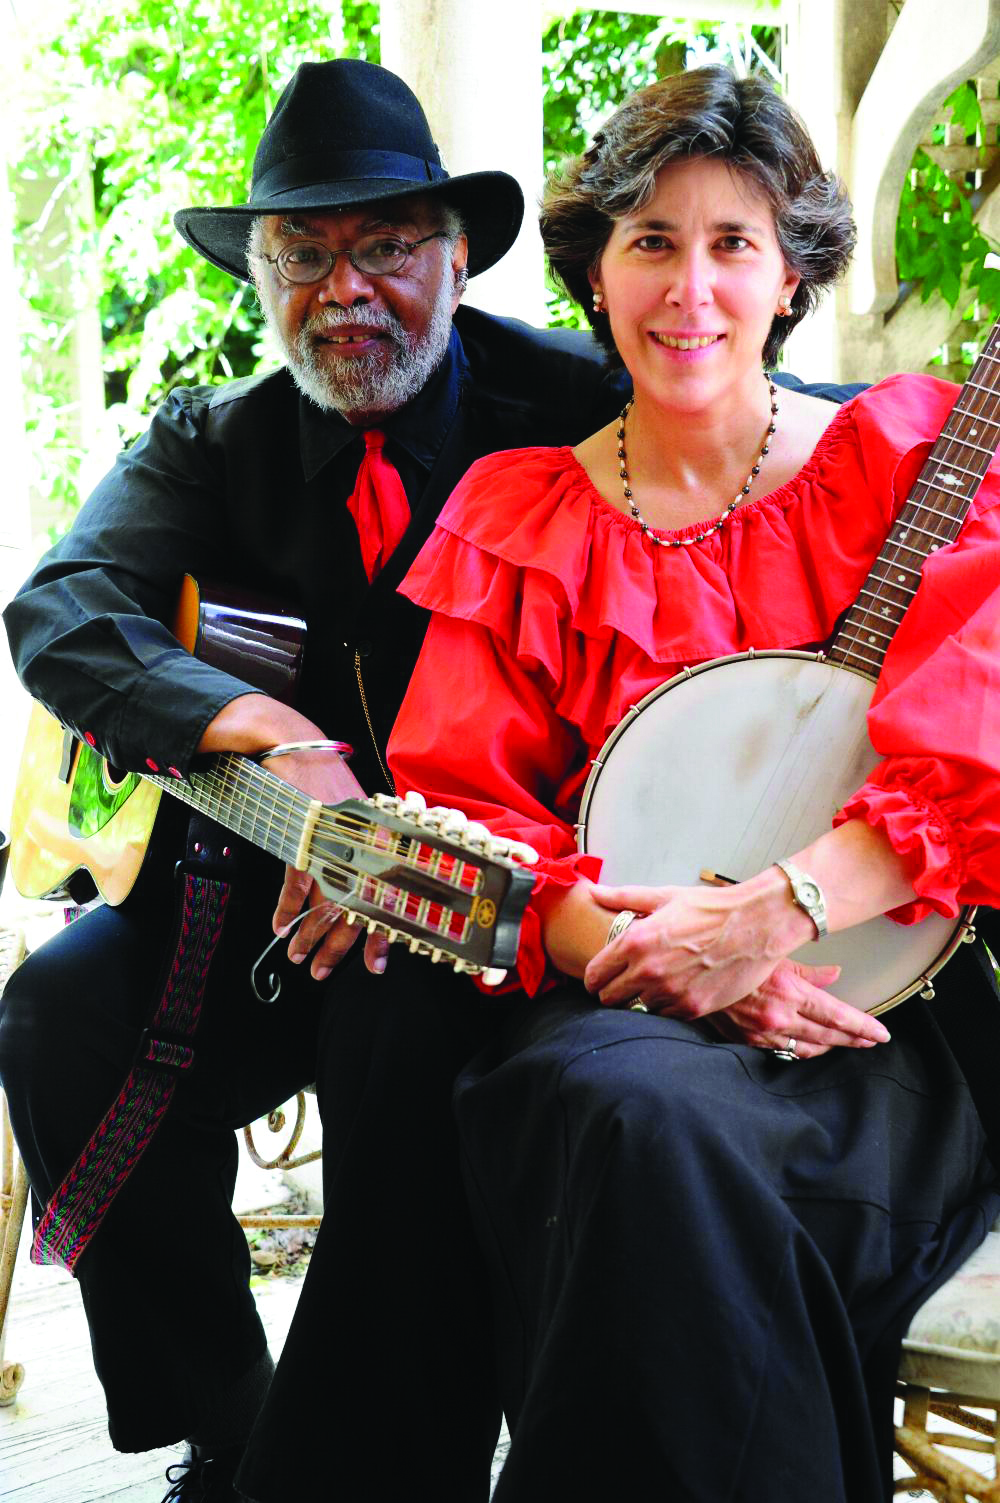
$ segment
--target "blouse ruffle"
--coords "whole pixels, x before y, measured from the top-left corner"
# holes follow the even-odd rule
[[[457,802],[491,827],[544,849],[540,880],[572,880],[573,824],[589,761],[630,705],[685,666],[753,647],[816,647],[831,636],[840,615],[855,598],[956,397],[955,387],[924,377],[892,377],[838,410],[806,465],[787,484],[734,512],[724,528],[689,547],[659,548],[645,539],[638,524],[602,499],[568,448],[509,451],[478,461],[457,488],[401,588],[412,600],[436,613],[389,748],[398,782],[445,802]],[[864,818],[885,833],[905,861],[919,899],[894,915],[906,922],[1000,896],[1000,625],[1000,479],[990,471],[957,543],[928,559],[918,594],[890,649],[869,718],[873,745],[886,758],[837,818]],[[537,917],[531,907],[522,930],[519,976],[531,992],[545,972]],[[944,717],[937,708],[941,682],[963,688]],[[444,747],[436,730],[442,702],[449,706],[450,744]],[[699,525],[665,536],[694,537]]]

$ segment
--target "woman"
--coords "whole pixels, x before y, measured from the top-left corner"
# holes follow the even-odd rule
[[[978,1243],[1000,1206],[980,1120],[949,1046],[919,999],[892,1013],[893,1030],[827,993],[836,972],[788,959],[805,941],[890,911],[904,921],[1000,898],[1000,753],[995,696],[1000,683],[1000,483],[989,474],[957,543],[934,557],[885,667],[871,731],[886,758],[818,840],[786,854],[819,888],[826,913],[775,865],[729,888],[601,888],[596,860],[576,854],[573,826],[590,760],[630,705],[685,666],[751,647],[816,647],[856,595],[956,393],[939,382],[895,377],[839,410],[761,379],[791,328],[844,269],[854,236],[842,187],[822,170],[799,122],[766,85],[712,67],[651,86],[625,104],[547,195],[541,221],[551,264],[633,380],[634,398],[619,420],[572,450],[529,450],[480,461],[455,493],[403,590],[435,613],[390,749],[397,782],[532,844],[543,857],[518,956],[522,998],[508,997],[499,1040],[460,1080],[456,1100],[468,1185],[497,1287],[503,1396],[514,1439],[496,1499],[587,1498],[873,1503],[888,1494],[890,1383],[911,1309]],[[967,967],[949,989],[958,1010],[973,985]]]

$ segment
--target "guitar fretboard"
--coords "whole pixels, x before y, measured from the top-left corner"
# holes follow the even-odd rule
[[[203,770],[194,771],[186,781],[144,772],[145,778],[188,805],[195,808],[285,862],[293,862],[301,847],[308,821],[315,806],[307,796],[253,761],[235,754],[220,754]]]
[[[828,660],[877,676],[897,628],[916,593],[925,559],[956,538],[1000,443],[1000,321],[990,331],[983,350],[963,386],[945,424],[864,583],[827,653]]]

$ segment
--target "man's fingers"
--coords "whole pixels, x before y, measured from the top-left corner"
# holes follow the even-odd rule
[[[313,886],[313,878],[308,874],[286,865],[284,878],[272,922],[273,931],[280,935],[298,915],[304,906]]]
[[[374,934],[368,934],[365,945],[365,963],[368,970],[376,975],[384,972],[387,964],[389,948],[389,941],[385,936]]]

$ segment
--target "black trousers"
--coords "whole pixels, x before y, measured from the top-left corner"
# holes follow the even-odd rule
[[[258,1362],[267,1343],[250,1292],[246,1238],[229,1210],[238,1154],[233,1130],[315,1081],[324,1130],[324,1221],[271,1390],[248,1450],[240,1485],[260,1503],[288,1503],[289,1496],[395,1503],[423,1480],[441,1499],[485,1503],[499,1421],[487,1286],[462,1193],[450,1097],[454,1075],[496,1026],[497,1004],[480,996],[468,980],[394,947],[385,976],[373,978],[363,967],[360,944],[324,984],[282,960],[280,999],[267,1007],[249,987],[249,968],[270,937],[269,920],[281,876],[276,864],[250,861],[236,887],[212,968],[193,1074],[179,1086],[165,1120],[76,1268],[116,1448],[139,1451],[179,1440],[202,1427],[224,1391]],[[8,984],[0,1017],[0,1072],[34,1193],[43,1203],[60,1183],[122,1084],[151,1006],[173,914],[166,863],[153,863],[125,905],[91,912],[30,957]]]
[[[891,1495],[891,1400],[900,1340],[913,1311],[981,1241],[1000,1208],[982,1125],[961,1072],[925,1004],[915,999],[888,1016],[893,1042],[867,1051],[837,1050],[815,1061],[783,1065],[768,1052],[724,1043],[709,1026],[597,1008],[579,986],[569,986],[531,1004],[510,1007],[502,1028],[460,1075],[455,1098],[469,1193],[494,1282],[503,1403],[513,1441],[495,1503],[548,1503],[552,1498],[627,1499],[633,1503],[883,1503]]]

